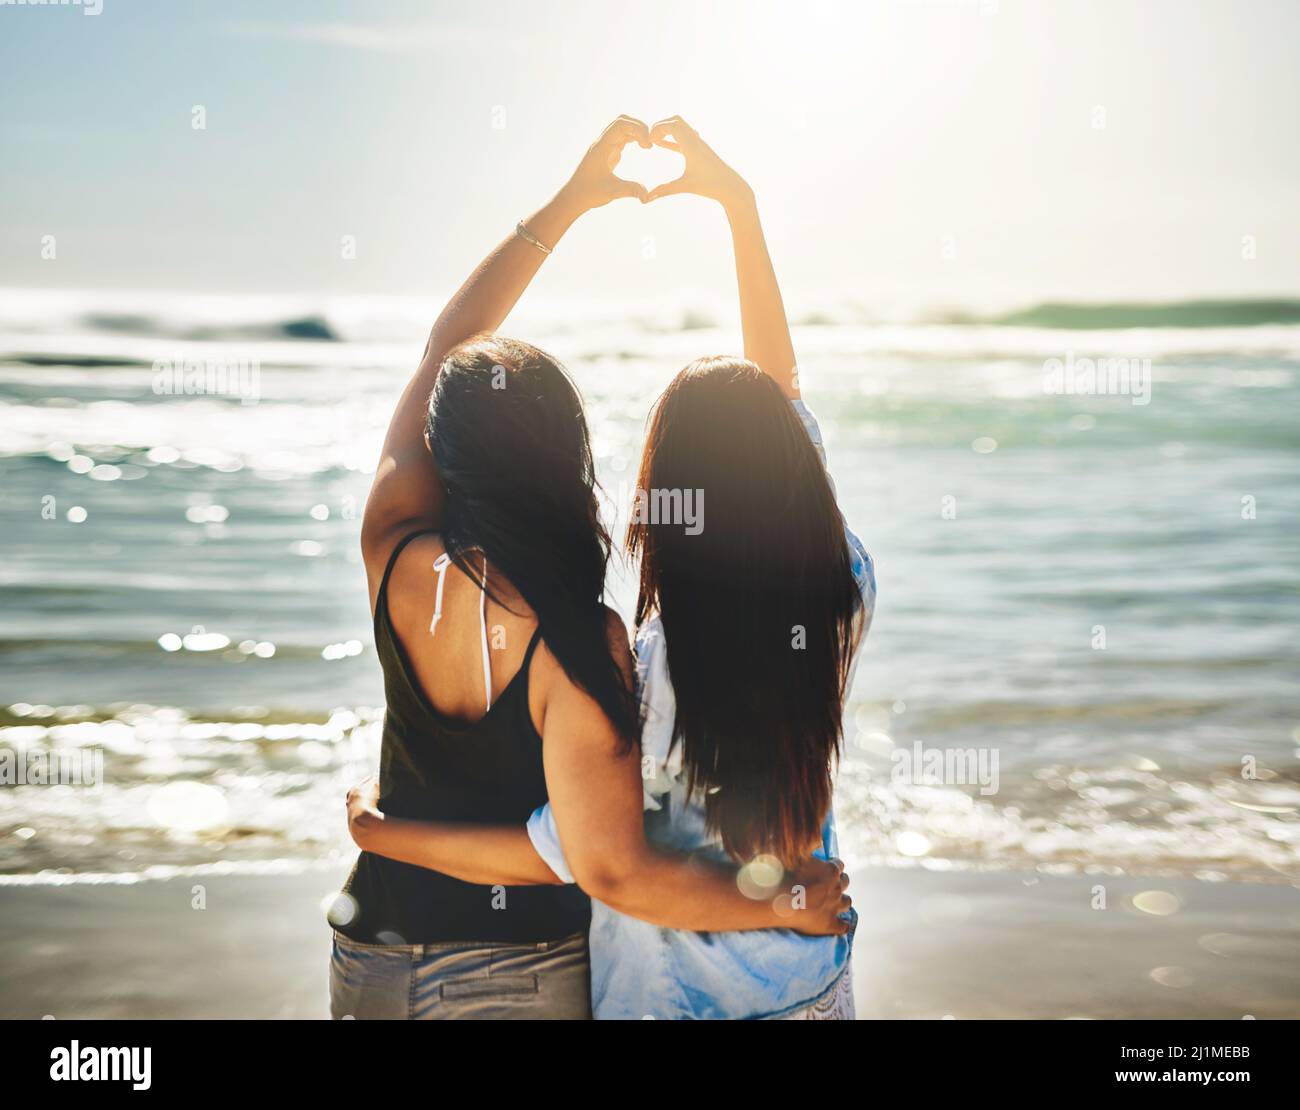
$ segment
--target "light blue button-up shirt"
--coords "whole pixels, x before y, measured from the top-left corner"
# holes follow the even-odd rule
[[[782,929],[703,933],[663,928],[620,913],[593,898],[590,943],[593,1014],[598,1019],[737,1019],[778,1017],[815,1002],[832,989],[848,961],[853,935],[813,937]],[[707,829],[703,798],[688,792],[680,745],[673,746],[675,700],[660,621],[656,618],[640,627],[636,645],[638,689],[644,715],[642,742],[646,839],[665,848],[732,863],[718,836]],[[549,804],[534,812],[527,827],[534,847],[559,878],[573,883]],[[876,590],[873,564],[858,538],[846,528],[852,572],[864,603],[864,635],[874,610]],[[825,454],[818,423],[802,401],[792,402],[825,464]],[[821,857],[838,854],[833,812],[823,825]]]

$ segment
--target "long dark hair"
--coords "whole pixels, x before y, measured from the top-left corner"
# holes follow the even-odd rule
[[[443,361],[429,401],[426,432],[447,496],[443,539],[452,561],[477,583],[481,571],[468,557],[477,549],[511,583],[536,614],[546,644],[569,678],[597,702],[627,743],[637,736],[635,700],[610,652],[603,595],[611,542],[599,518],[592,456],[582,402],[576,387],[555,359],[525,342],[483,334],[454,348]],[[501,602],[488,581],[488,595]]]
[[[830,806],[833,768],[842,746],[842,702],[858,630],[859,596],[854,586],[841,518],[823,466],[801,422],[777,385],[749,360],[711,357],[693,363],[680,372],[655,405],[638,481],[638,504],[668,505],[694,498],[696,519],[685,524],[634,511],[627,546],[642,557],[637,624],[659,613],[676,701],[674,743],[682,743],[690,790],[704,793],[707,823],[737,860],[769,852],[789,868],[809,854]]]

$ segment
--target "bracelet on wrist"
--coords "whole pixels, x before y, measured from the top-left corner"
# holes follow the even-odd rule
[[[539,239],[527,228],[521,219],[517,224],[515,230],[515,234],[536,247],[543,252],[543,254],[548,255],[552,253],[552,248],[547,246]]]

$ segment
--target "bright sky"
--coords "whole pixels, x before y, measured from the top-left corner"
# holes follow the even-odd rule
[[[449,292],[493,242],[553,193],[605,122],[619,113],[686,116],[756,187],[783,282],[800,292],[863,301],[969,305],[1064,298],[1104,300],[1300,293],[1300,4],[1283,0],[1076,0],[910,0],[726,4],[476,0],[472,3],[103,0],[103,14],[88,16],[76,7],[0,7],[0,285],[236,291],[433,294]],[[731,281],[724,220],[707,201],[675,198],[644,208],[629,200],[592,215],[575,229],[543,276],[543,293],[589,296],[706,289]],[[56,236],[57,260],[41,260],[44,235]],[[342,236],[356,236],[356,260],[342,259]],[[192,128],[193,106],[206,110],[206,130]],[[1254,237],[1255,258],[1242,258],[1245,236]]]

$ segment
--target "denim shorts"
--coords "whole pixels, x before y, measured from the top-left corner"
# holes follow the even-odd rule
[[[331,1017],[335,1019],[455,1020],[459,1019],[586,1020],[591,1018],[590,979],[587,933],[578,933],[560,940],[531,944],[507,944],[464,942],[395,946],[361,943],[334,932],[330,970]]]

